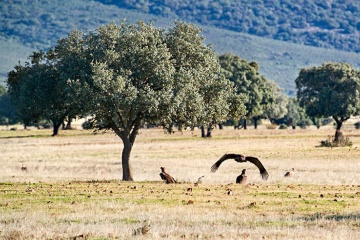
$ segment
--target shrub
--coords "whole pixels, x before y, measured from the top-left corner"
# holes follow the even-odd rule
[[[82,128],[86,130],[92,129],[93,127],[93,123],[89,121],[86,121],[82,123]]]
[[[360,122],[355,123],[354,125],[356,129],[360,129]]]
[[[320,146],[323,147],[350,147],[352,146],[352,142],[350,141],[349,137],[345,137],[340,131],[338,141],[335,141],[335,136],[329,136],[327,140],[319,142],[321,143]]]
[[[285,124],[280,124],[279,127],[279,129],[286,129],[289,127]]]
[[[304,129],[313,124],[313,122],[309,119],[303,119],[299,121],[298,120],[297,126],[298,126],[303,129]]]

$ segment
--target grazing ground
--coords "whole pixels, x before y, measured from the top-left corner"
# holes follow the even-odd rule
[[[286,130],[270,130],[261,125],[259,129],[237,130],[230,129],[214,130],[212,139],[200,139],[200,131],[166,134],[161,129],[145,129],[140,131],[132,152],[131,158],[135,182],[122,182],[121,154],[122,144],[118,137],[110,133],[94,135],[90,132],[81,130],[61,131],[59,137],[50,137],[51,130],[34,130],[0,131],[0,239],[179,239],[357,239],[360,233],[360,130],[345,128],[343,132],[353,143],[353,147],[335,148],[319,147],[320,141],[328,139],[335,131],[332,127]],[[250,163],[238,163],[232,160],[225,161],[216,173],[210,173],[210,166],[226,153],[239,153],[258,157],[271,175],[267,181],[263,181],[256,166]],[[166,167],[167,171],[177,180],[178,184],[164,184],[159,176],[161,166]],[[243,168],[247,168],[248,183],[244,185],[233,184]],[[284,179],[284,173],[295,167],[294,176]],[[193,184],[203,175],[201,184]]]

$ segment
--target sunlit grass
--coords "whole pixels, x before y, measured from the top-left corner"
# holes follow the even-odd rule
[[[112,133],[94,135],[90,132],[78,130],[61,131],[59,137],[49,137],[51,130],[0,131],[0,239],[52,239],[85,236],[91,239],[131,239],[134,230],[143,227],[145,220],[150,221],[151,228],[147,235],[135,237],[141,239],[262,239],[355,239],[360,230],[360,132],[351,128],[344,130],[345,135],[349,135],[354,144],[351,148],[319,148],[319,142],[334,132],[332,128],[296,130],[269,130],[262,126],[257,130],[215,129],[211,139],[200,139],[200,131],[177,132],[172,135],[166,134],[160,129],[141,130],[138,136],[131,155],[135,182],[122,182],[121,156],[122,146],[120,139]],[[263,181],[257,168],[249,163],[224,162],[216,173],[210,173],[210,167],[223,154],[232,152],[258,156],[270,174],[268,181]],[[165,166],[170,174],[177,178],[178,184],[167,185],[160,181],[160,166]],[[247,169],[248,185],[235,185],[235,180],[243,168]],[[293,177],[284,179],[284,173],[294,166],[296,171]],[[198,186],[193,185],[200,176],[205,176]],[[21,166],[26,166],[28,171],[22,171]]]

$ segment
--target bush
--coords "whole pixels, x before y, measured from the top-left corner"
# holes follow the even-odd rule
[[[321,142],[320,146],[323,147],[350,147],[352,146],[352,142],[350,141],[349,137],[345,137],[340,131],[339,136],[339,138],[337,142],[335,140],[335,136],[329,136],[327,140]]]
[[[304,120],[300,120],[297,124],[297,126],[298,126],[303,129],[304,129],[313,124],[313,122],[309,119],[302,119]]]
[[[354,125],[356,129],[360,129],[360,122],[355,123]]]
[[[93,127],[93,123],[89,121],[86,121],[82,123],[82,128],[86,130],[92,129]]]
[[[286,129],[289,127],[285,124],[280,124],[279,127],[279,129]]]

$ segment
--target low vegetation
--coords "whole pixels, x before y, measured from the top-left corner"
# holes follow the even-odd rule
[[[213,131],[213,138],[200,138],[200,130],[179,132],[165,135],[162,129],[141,129],[132,153],[133,169],[137,177],[134,182],[120,181],[121,171],[121,150],[118,137],[111,133],[93,134],[89,131],[77,130],[62,131],[59,137],[49,137],[51,130],[35,130],[0,131],[1,170],[0,177],[0,238],[9,239],[51,238],[128,239],[134,237],[141,239],[261,239],[332,239],[338,237],[354,239],[360,229],[360,174],[359,156],[360,134],[351,124],[344,126],[343,133],[352,139],[352,147],[319,148],[320,141],[326,138],[332,127],[297,129],[267,129],[265,125],[260,125],[258,129],[236,130],[229,128]],[[210,173],[210,167],[222,154],[234,152],[259,157],[270,174],[268,181],[263,181],[257,168],[253,164],[228,161],[215,173]],[[161,166],[166,167],[167,171],[177,180],[178,184],[164,184],[159,175]],[[248,185],[235,185],[235,180],[243,168],[247,169]],[[284,173],[292,168],[296,168],[291,178],[284,178]],[[200,176],[205,176],[200,184],[194,184]]]

